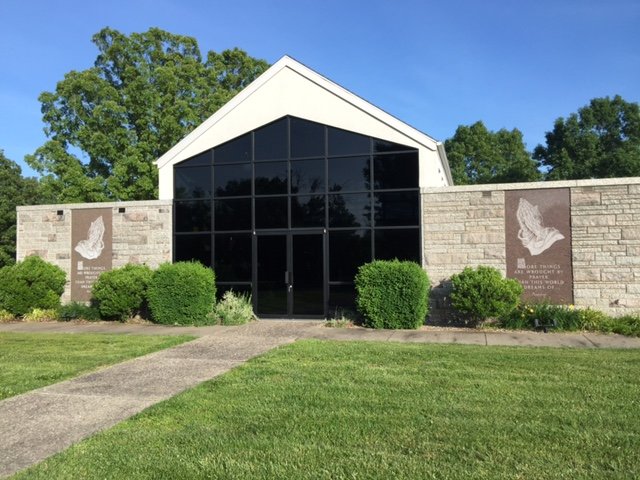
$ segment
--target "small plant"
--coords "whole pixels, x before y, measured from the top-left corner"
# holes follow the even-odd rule
[[[15,320],[15,316],[6,310],[0,309],[0,323],[7,323]]]
[[[358,314],[348,309],[336,309],[336,310],[332,318],[328,319],[325,323],[324,326],[332,328],[349,328],[353,327],[358,320]]]
[[[228,290],[224,294],[221,300],[216,306],[213,314],[215,318],[220,325],[239,325],[247,323],[255,319],[252,306],[251,296],[247,294],[236,293],[232,290]]]
[[[77,302],[72,302],[59,308],[59,319],[65,321],[76,320],[95,321],[100,320],[100,313],[96,307]]]
[[[152,316],[152,320],[157,323],[172,325],[202,325],[212,323],[211,313],[214,307],[216,289],[214,271],[197,262],[178,262],[172,264],[168,263],[162,264],[154,273],[148,288],[148,301]]]
[[[476,323],[506,315],[518,305],[524,289],[517,280],[504,278],[498,270],[492,267],[479,266],[476,268],[466,267],[462,272],[451,277],[452,289],[450,297],[452,306],[459,312],[467,315],[472,323]]]
[[[375,328],[387,328],[391,329],[406,328],[415,329],[424,324],[428,311],[428,301],[430,286],[427,274],[416,262],[392,260],[394,261],[378,260],[361,266],[355,279],[358,309],[363,316],[363,325]]]
[[[140,265],[128,264],[121,268],[115,269],[102,273],[93,286],[92,295],[97,304],[101,316],[106,319],[114,319],[123,321],[142,312],[146,306],[147,289],[154,272],[147,265]]]
[[[22,316],[24,322],[40,322],[53,321],[58,320],[59,316],[57,309],[44,309],[36,308]]]
[[[630,336],[640,337],[640,314],[628,314],[616,318],[612,318],[610,323],[608,326],[610,332]]]
[[[66,275],[62,269],[41,259],[37,256],[30,256],[12,266],[6,266],[0,269],[0,308],[8,311],[16,316],[22,316],[30,312],[34,309],[57,309],[60,305],[60,298],[64,290]]]

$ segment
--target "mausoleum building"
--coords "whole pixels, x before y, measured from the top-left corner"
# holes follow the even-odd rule
[[[524,283],[528,298],[595,306],[614,311],[640,307],[640,179],[454,187],[443,145],[287,56],[284,57],[159,159],[159,201],[18,207],[18,260],[35,253],[65,269],[71,279],[64,298],[84,301],[99,272],[129,263],[146,263],[153,267],[165,261],[196,260],[215,270],[219,293],[229,289],[252,294],[256,314],[263,318],[328,317],[338,308],[352,307],[355,296],[353,278],[359,266],[374,259],[397,259],[417,261],[428,271],[434,287],[434,307],[446,307],[447,279],[467,265],[492,265]]]

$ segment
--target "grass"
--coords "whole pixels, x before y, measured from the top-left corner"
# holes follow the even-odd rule
[[[188,336],[152,336],[89,334],[52,334],[0,333],[0,400],[67,379],[88,371],[182,343],[195,338]]]
[[[636,478],[640,477],[640,418],[638,414],[640,393],[640,351],[628,350],[555,349],[312,341],[306,340],[272,351],[218,378],[153,407],[107,431],[93,437],[20,474],[17,478],[67,479],[116,478],[139,479],[163,478],[286,479],[432,479]]]

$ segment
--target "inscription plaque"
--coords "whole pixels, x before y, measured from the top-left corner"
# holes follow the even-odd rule
[[[109,207],[101,209],[76,209],[72,211],[71,265],[71,301],[88,302],[91,297],[91,288],[100,274],[112,268],[112,211]]]
[[[524,288],[523,300],[531,301],[546,301],[556,304],[573,304],[573,287],[571,241],[570,192],[568,188],[555,189],[515,190],[505,192],[505,221],[507,277],[519,280]]]

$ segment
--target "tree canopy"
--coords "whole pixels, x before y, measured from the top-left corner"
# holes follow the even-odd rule
[[[265,61],[252,58],[239,48],[220,52],[209,51],[203,59],[196,40],[192,37],[177,35],[155,28],[128,36],[107,27],[92,36],[99,53],[93,67],[82,71],[71,71],[58,83],[54,92],[44,92],[39,96],[48,141],[27,159],[28,164],[42,175],[41,181],[44,194],[61,202],[151,199],[157,197],[157,170],[153,162],[266,69],[268,65]]]
[[[0,149],[0,267],[15,263],[16,247],[16,206],[33,204],[38,203],[38,183],[35,179],[22,177],[20,165],[5,157],[3,150]]]
[[[539,163],[541,167],[547,169],[546,179],[553,180],[640,176],[640,109],[638,104],[627,102],[618,95],[612,99],[608,97],[592,99],[589,104],[570,115],[567,119],[561,118],[557,119],[552,131],[546,133],[546,146],[538,145],[534,152],[534,157]]]
[[[523,134],[517,129],[509,130],[503,129],[496,132],[489,131],[483,122],[479,121],[469,126],[459,125],[453,137],[445,141],[445,148],[449,162],[454,183],[459,185],[464,184],[479,184],[532,181],[539,180],[541,176],[535,162],[527,151],[523,141]]]

